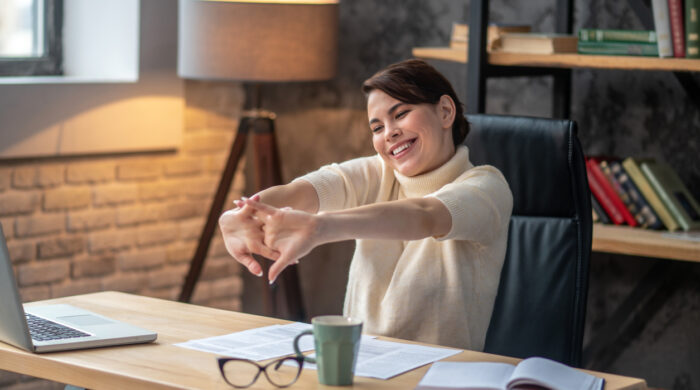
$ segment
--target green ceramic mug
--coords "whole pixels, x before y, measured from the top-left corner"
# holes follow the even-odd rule
[[[294,340],[294,348],[297,356],[303,356],[298,345],[301,336],[310,335],[314,336],[316,358],[304,357],[305,361],[317,364],[318,378],[320,383],[326,385],[352,385],[360,343],[362,328],[362,321],[337,315],[313,317],[312,321],[312,330],[305,331],[296,336]]]

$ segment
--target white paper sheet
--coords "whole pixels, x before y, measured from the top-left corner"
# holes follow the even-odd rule
[[[294,337],[303,331],[312,329],[311,324],[301,323],[293,323],[286,325],[275,325],[238,332],[225,335],[187,341],[175,345],[186,348],[232,357],[249,359],[256,361],[265,360],[292,354],[294,353],[293,344]],[[299,346],[301,351],[309,351],[314,349],[313,337],[309,336],[300,339]]]
[[[431,347],[378,340],[363,334],[354,375],[386,380],[400,374],[430,363],[443,359],[461,352],[457,349]],[[316,365],[306,362],[303,368],[316,369]]]

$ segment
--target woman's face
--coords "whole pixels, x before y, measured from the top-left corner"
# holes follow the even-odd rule
[[[405,176],[414,176],[432,171],[446,162],[453,156],[455,149],[452,138],[452,124],[454,120],[455,111],[454,102],[447,95],[443,95],[438,104],[406,104],[392,97],[380,90],[373,90],[368,97],[368,114],[370,128],[373,134],[373,147],[388,165]]]

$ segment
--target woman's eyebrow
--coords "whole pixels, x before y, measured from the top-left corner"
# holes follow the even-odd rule
[[[399,102],[390,107],[388,111],[387,111],[389,115],[392,115],[395,110],[400,106],[404,104],[403,102]],[[379,119],[375,118],[372,118],[369,122],[370,125],[376,122],[379,122]]]

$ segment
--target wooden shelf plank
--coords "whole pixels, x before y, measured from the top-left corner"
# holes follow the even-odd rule
[[[700,262],[700,242],[665,237],[662,232],[624,226],[594,224],[593,231],[593,251],[667,259]]]
[[[507,66],[547,67],[556,68],[587,68],[664,71],[700,72],[700,60],[693,59],[662,58],[634,56],[614,56],[567,54],[541,54],[509,53],[493,51],[489,55],[489,64]],[[455,49],[447,47],[417,47],[412,50],[415,57],[453,61],[463,63],[467,63],[467,53],[465,49]]]

